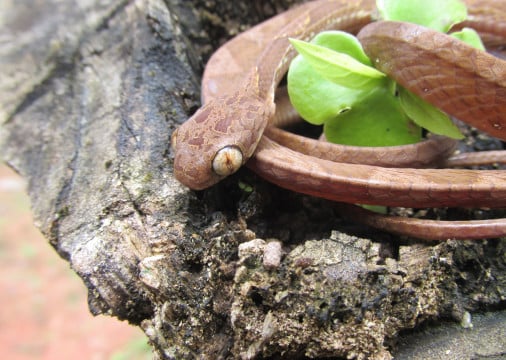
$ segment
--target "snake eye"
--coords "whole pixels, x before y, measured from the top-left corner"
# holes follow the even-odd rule
[[[241,150],[236,146],[225,146],[216,153],[212,162],[212,168],[215,173],[220,176],[227,176],[232,174],[238,170],[242,165],[243,159],[243,155]]]

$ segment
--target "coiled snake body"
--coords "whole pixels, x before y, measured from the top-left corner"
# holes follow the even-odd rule
[[[366,52],[378,67],[404,86],[450,114],[498,138],[506,139],[506,62],[462,43],[446,35],[413,25],[393,22],[371,23],[374,10],[374,0],[321,0],[308,3],[280,15],[240,35],[221,48],[208,63],[203,80],[203,107],[174,133],[173,146],[175,151],[174,170],[177,179],[192,189],[201,189],[211,186],[245,164],[267,180],[288,189],[341,202],[411,207],[506,207],[506,171],[495,170],[439,169],[417,169],[426,157],[448,156],[452,148],[448,141],[439,138],[404,147],[366,149],[370,155],[356,157],[360,159],[369,158],[392,159],[394,168],[370,162],[365,164],[356,159],[350,163],[335,154],[349,153],[354,149],[298,137],[276,128],[275,105],[275,91],[295,53],[288,41],[289,37],[307,39],[326,29],[339,29],[355,33],[361,30],[358,36]],[[458,222],[450,222],[388,217],[367,213],[359,209],[347,207],[360,216],[360,220],[370,225],[393,232],[431,239],[496,237],[506,235],[506,219]],[[470,15],[467,24],[491,39],[506,38],[506,3],[498,0],[466,0]],[[408,162],[397,164],[395,159],[409,153]]]

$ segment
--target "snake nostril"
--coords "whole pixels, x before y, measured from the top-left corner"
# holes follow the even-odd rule
[[[218,175],[223,176],[227,176],[237,171],[242,165],[243,159],[243,155],[241,150],[236,146],[226,146],[218,150],[212,162],[212,168],[214,172]]]

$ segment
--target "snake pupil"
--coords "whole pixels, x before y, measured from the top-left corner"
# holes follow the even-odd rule
[[[238,170],[242,166],[243,160],[243,155],[241,150],[236,146],[229,146],[224,147],[217,152],[212,162],[212,168],[215,173],[220,176],[227,176],[232,174]]]

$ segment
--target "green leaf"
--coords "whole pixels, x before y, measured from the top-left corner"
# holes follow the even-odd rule
[[[480,50],[484,51],[486,49],[485,48],[481,39],[478,33],[473,29],[467,28],[465,28],[458,32],[451,33],[451,37],[452,36]]]
[[[464,137],[460,131],[450,119],[447,115],[437,108],[418,97],[402,87],[398,87],[400,104],[407,115],[417,124],[433,133],[450,137],[456,139],[461,139]]]
[[[452,25],[461,22],[467,18],[467,10],[465,4],[459,0],[377,0],[377,7],[383,20],[389,20],[409,22],[425,26],[444,33],[448,32]]]
[[[250,193],[254,190],[251,184],[249,184],[243,181],[239,181],[238,183],[238,187],[243,191],[246,193]]]
[[[378,85],[382,80],[386,78],[385,74],[371,67],[366,65],[346,54],[337,52],[328,48],[310,43],[294,39],[289,39],[299,53],[308,61],[315,71],[325,78],[337,84],[354,89],[363,89],[372,88]]]
[[[336,84],[326,79],[314,70],[309,61],[301,56],[297,56],[290,66],[288,74],[288,90],[291,101],[301,116],[310,123],[317,125],[321,125],[328,119],[332,118],[342,111],[352,106],[355,102],[360,101],[363,96],[364,89],[354,89]],[[348,33],[340,31],[328,31],[318,34],[312,41],[312,43],[353,56],[366,66],[371,64],[360,43],[354,36]]]
[[[309,122],[316,125],[324,124],[324,131],[329,141],[352,145],[377,146],[397,145],[413,143],[421,140],[421,132],[419,127],[409,120],[403,112],[398,100],[394,95],[395,84],[382,74],[381,78],[375,80],[379,86],[361,88],[342,86],[328,80],[318,71],[313,67],[314,63],[303,56],[298,56],[293,60],[288,73],[288,90],[291,102],[302,117]],[[313,41],[332,48],[328,52],[343,51],[347,54],[357,56],[362,64],[370,64],[369,60],[363,52],[361,45],[351,35],[333,31],[320,34]],[[335,68],[328,66],[333,72],[348,71],[339,67]]]
[[[379,205],[359,205],[362,207],[367,210],[381,214],[382,214],[386,215],[388,212],[388,207]]]
[[[328,141],[343,144],[361,146],[390,146],[415,143],[421,140],[421,131],[420,127],[413,123],[402,110],[398,99],[389,91],[387,87],[379,87],[366,94],[358,101],[345,111],[335,115],[332,119],[328,119],[324,125],[324,132]]]
[[[354,35],[343,31],[335,30],[321,32],[311,40],[312,44],[318,45],[342,53],[349,55],[363,64],[372,67],[372,63],[367,55],[366,55],[360,42]]]
[[[352,106],[355,102],[359,102],[363,96],[363,91],[344,87],[331,82],[319,75],[303,57],[299,56],[292,61],[287,77],[289,98],[292,104],[301,116],[310,123],[316,125],[321,125],[328,119],[332,118],[342,111]]]

